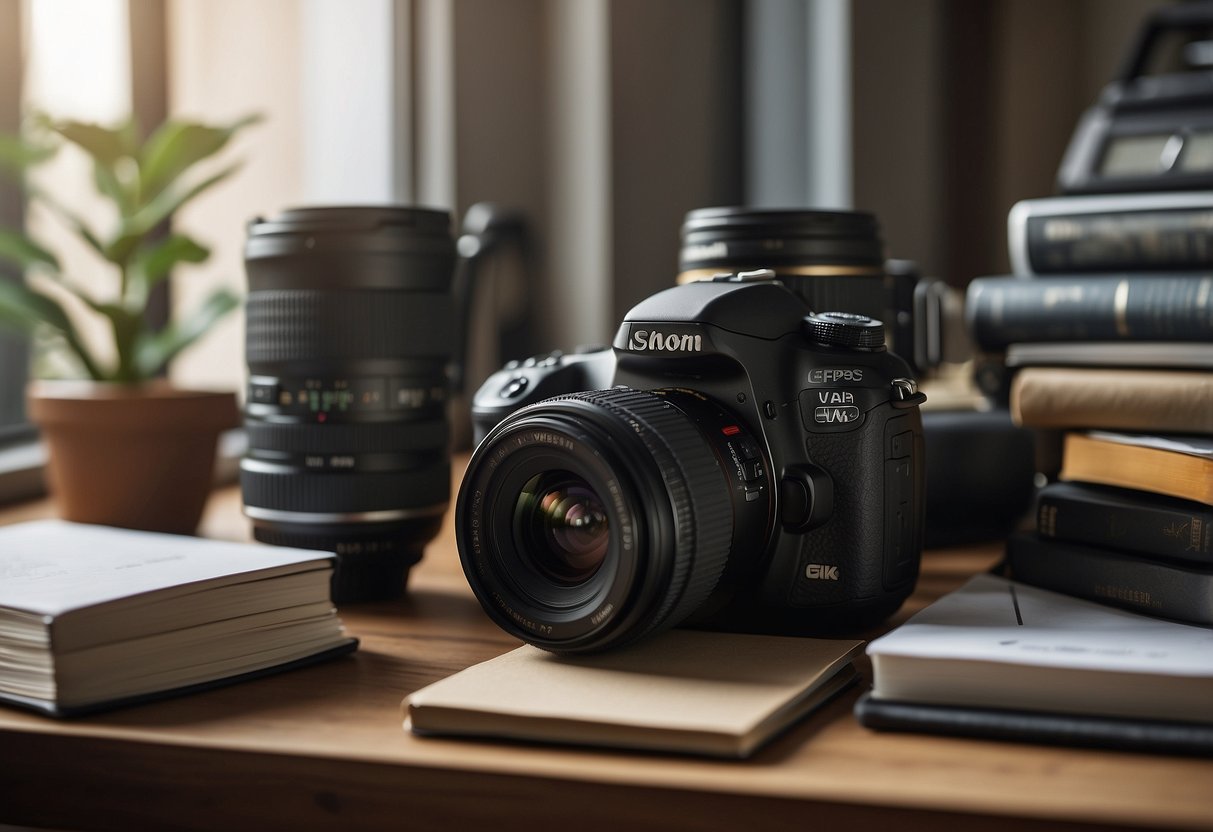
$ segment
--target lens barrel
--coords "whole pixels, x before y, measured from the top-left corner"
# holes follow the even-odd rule
[[[718,273],[771,269],[780,280],[815,311],[837,309],[866,315],[895,325],[899,317],[895,283],[887,274],[878,220],[867,212],[717,207],[691,210],[682,225],[679,284],[709,278]]]
[[[450,497],[446,370],[454,348],[454,315],[451,286],[455,255],[450,216],[442,211],[401,207],[296,208],[249,224],[245,260],[248,282],[246,349],[250,378],[246,409],[249,451],[240,468],[244,505],[258,541],[336,552],[339,562],[332,582],[335,601],[398,597],[403,591],[409,567],[420,558],[424,545],[437,534]]]
[[[729,557],[743,540],[751,547],[766,539],[771,507],[769,484],[761,462],[758,477],[747,483],[737,460],[746,453],[762,454],[755,442],[716,405],[691,391],[640,391],[619,387],[547,400],[513,413],[490,433],[474,454],[457,501],[456,526],[461,561],[471,586],[487,612],[506,631],[537,646],[561,653],[591,652],[616,647],[678,624],[714,605],[747,565]]]

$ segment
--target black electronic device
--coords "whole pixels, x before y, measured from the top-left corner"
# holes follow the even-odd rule
[[[814,314],[769,271],[687,284],[658,293],[630,310],[609,352],[535,359],[495,374],[476,396],[479,416],[511,410],[509,403],[540,387],[564,394],[515,410],[487,433],[469,464],[457,501],[456,530],[464,572],[486,611],[504,630],[537,646],[562,653],[609,649],[680,623],[732,630],[804,634],[856,630],[880,621],[898,608],[915,586],[923,537],[923,444],[919,394],[906,362],[886,350],[882,324],[866,316],[841,313]]]
[[[1058,174],[1058,189],[1065,194],[1076,194],[1213,189],[1213,2],[1168,5],[1154,12],[1143,26],[1116,79],[1105,87],[1098,100],[1082,117],[1069,144]]]

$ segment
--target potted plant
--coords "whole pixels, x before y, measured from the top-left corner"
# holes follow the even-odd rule
[[[173,213],[236,172],[237,164],[200,176],[196,166],[222,150],[253,118],[220,127],[170,119],[141,142],[134,121],[111,127],[37,116],[27,138],[0,138],[0,165],[19,176],[53,156],[64,142],[76,145],[91,158],[93,187],[114,207],[116,219],[108,234],[97,230],[60,198],[25,177],[28,195],[68,227],[97,257],[94,274],[65,276],[60,258],[21,229],[0,229],[0,259],[18,267],[25,279],[0,279],[0,324],[31,334],[49,334],[78,371],[79,380],[33,381],[27,391],[28,411],[49,446],[49,481],[65,519],[181,533],[195,530],[209,491],[218,434],[240,423],[235,394],[181,390],[163,378],[168,363],[239,303],[226,289],[213,292],[193,313],[156,328],[145,314],[153,290],[179,263],[201,263],[210,251],[194,238],[168,227]],[[100,357],[79,331],[71,309],[103,319],[112,342],[112,359]]]

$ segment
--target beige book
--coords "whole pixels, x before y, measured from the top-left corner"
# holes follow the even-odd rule
[[[458,735],[691,753],[725,757],[744,757],[852,683],[856,675],[851,663],[863,642],[673,630],[624,650],[584,657],[560,657],[527,645],[417,691],[404,700],[405,728],[420,734]]]
[[[1011,413],[1017,424],[1035,428],[1094,428],[1148,431],[1158,433],[1213,433],[1213,375],[1208,372],[1047,367],[1029,367],[1016,374],[1011,393]]]
[[[1064,440],[1063,465],[1059,476],[1062,480],[1095,483],[1152,492],[1213,505],[1213,457],[1192,450],[1184,451],[1170,449],[1165,446],[1178,443],[1158,437],[1139,437],[1097,433],[1091,434],[1067,433]]]

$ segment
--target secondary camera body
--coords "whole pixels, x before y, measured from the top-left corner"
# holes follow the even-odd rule
[[[885,349],[881,323],[860,315],[810,314],[801,300],[778,282],[750,275],[681,285],[645,300],[627,314],[610,350],[569,357],[554,355],[504,369],[485,382],[474,404],[479,423],[505,416],[480,444],[470,464],[458,501],[456,525],[464,571],[487,612],[506,630],[545,649],[577,653],[617,646],[666,627],[687,624],[730,630],[801,634],[860,629],[889,616],[911,592],[917,576],[923,529],[923,449],[918,394],[905,362]],[[522,406],[531,396],[569,394]]]

